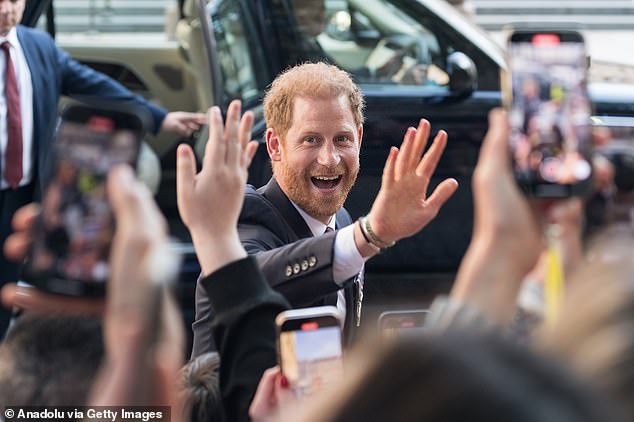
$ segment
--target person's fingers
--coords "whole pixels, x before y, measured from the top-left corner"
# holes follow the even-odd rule
[[[30,230],[36,218],[41,211],[40,205],[35,203],[31,203],[22,207],[15,212],[12,219],[12,226],[15,232],[22,231],[26,231]]]
[[[130,167],[122,164],[117,166],[111,170],[108,176],[107,184],[108,198],[116,218],[120,219],[131,210],[132,200],[132,185],[135,183],[134,174]]]
[[[240,126],[241,104],[240,100],[233,100],[228,107],[223,139],[226,145],[226,162],[230,165],[236,165],[239,158],[239,152],[243,149],[239,139],[240,133]]]
[[[417,130],[411,127],[407,129],[407,130],[402,143],[400,149],[396,158],[394,174],[397,180],[401,178],[406,171],[408,167],[409,160],[413,150],[413,144],[415,141]]]
[[[192,201],[194,190],[196,171],[196,164],[194,154],[190,146],[186,144],[180,144],[177,150],[176,182],[177,204],[179,210],[181,214],[181,218],[186,219],[185,212],[189,207],[193,206]]]
[[[112,268],[116,267],[115,263],[123,263],[129,261],[133,255],[142,255],[147,253],[146,247],[153,242],[160,241],[165,234],[167,229],[166,223],[147,187],[136,179],[130,167],[125,165],[118,165],[109,174],[107,184],[109,198],[117,224],[112,247],[111,260]]]
[[[595,147],[603,146],[609,143],[612,138],[612,132],[609,127],[601,126],[593,126],[592,131],[592,136]]]
[[[504,171],[510,169],[509,158],[508,160],[509,148],[508,142],[509,132],[507,112],[500,108],[494,108],[489,114],[489,128],[481,147],[479,156],[478,165],[486,165],[499,171]]]
[[[17,284],[13,283],[6,283],[0,290],[0,300],[2,304],[5,308],[12,309],[15,305],[15,299],[16,291],[18,288]]]
[[[429,197],[427,200],[427,206],[434,210],[434,213],[437,213],[444,204],[455,192],[459,186],[457,181],[453,178],[449,178],[440,183]]]
[[[251,111],[247,111],[243,116],[240,122],[239,136],[240,138],[240,145],[244,150],[251,139],[251,134],[254,121],[254,115]]]
[[[252,161],[258,149],[259,145],[258,141],[253,140],[248,143],[245,149],[245,151],[243,155],[244,159],[243,168],[248,169],[251,164]]]
[[[282,409],[287,406],[291,403],[295,401],[295,396],[289,385],[288,379],[280,372],[276,378],[274,393],[275,400],[277,405]]]
[[[201,126],[202,125],[195,120],[188,120],[184,122],[184,123],[191,132],[193,132],[199,130]]]
[[[203,125],[207,123],[207,115],[204,113],[195,113],[187,112],[186,115],[187,120],[194,123],[198,125]]]
[[[59,312],[71,314],[102,315],[104,308],[104,301],[101,299],[78,298],[44,293],[33,287],[27,287],[19,286],[13,283],[9,283],[3,287],[0,293],[3,305],[8,308],[18,307],[30,311],[42,313],[46,313]]]
[[[382,178],[382,187],[389,188],[395,177],[395,172],[396,162],[399,151],[397,147],[391,147],[384,167]]]
[[[203,159],[203,172],[212,170],[215,165],[225,162],[226,146],[223,140],[224,127],[220,110],[216,105],[210,109],[209,116],[209,135],[207,144],[205,150],[205,155]]]
[[[410,157],[409,164],[410,168],[417,168],[418,165],[426,145],[430,133],[431,127],[429,122],[425,119],[421,119],[419,124],[414,143],[413,151]]]
[[[615,169],[613,164],[605,157],[601,155],[595,155],[592,160],[593,174],[594,187],[597,191],[601,192],[609,190],[613,186],[615,174]]]
[[[547,218],[549,222],[566,226],[577,226],[581,227],[581,225],[583,214],[583,204],[581,198],[570,198],[563,201],[558,201],[552,204],[552,205],[547,211]]]
[[[15,262],[22,262],[26,256],[29,247],[32,241],[32,239],[30,235],[24,232],[18,232],[12,234],[6,239],[3,247],[3,251],[6,258]]]
[[[416,169],[416,174],[423,177],[428,181],[430,180],[446,147],[447,139],[447,133],[442,129],[436,136],[430,148],[425,155],[420,161]]]

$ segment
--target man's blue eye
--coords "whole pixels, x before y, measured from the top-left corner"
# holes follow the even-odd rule
[[[335,139],[339,142],[347,142],[351,139],[347,136],[340,136]]]
[[[317,141],[316,137],[310,136],[308,136],[304,138],[304,141],[309,143],[313,143]]]

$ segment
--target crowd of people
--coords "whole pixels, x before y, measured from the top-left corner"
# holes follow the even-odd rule
[[[3,305],[24,310],[0,346],[0,403],[9,406],[139,406],[170,406],[173,421],[446,421],[450,420],[577,421],[627,421],[633,418],[634,352],[630,329],[634,324],[632,233],[613,232],[591,244],[583,244],[581,198],[544,202],[531,201],[518,190],[510,163],[508,115],[502,110],[493,110],[473,178],[474,232],[450,293],[436,298],[430,307],[424,334],[388,342],[361,335],[360,316],[362,311],[365,262],[402,239],[416,234],[432,221],[459,186],[454,179],[445,179],[428,195],[428,185],[447,143],[447,134],[440,129],[428,148],[432,124],[424,119],[406,131],[400,148],[392,147],[386,160],[380,189],[368,214],[355,222],[342,206],[357,177],[363,133],[363,95],[346,72],[325,63],[307,63],[287,70],[276,78],[264,98],[267,148],[274,176],[265,187],[246,186],[248,169],[259,143],[250,139],[254,118],[251,112],[242,113],[240,101],[230,103],[224,121],[218,106],[208,110],[209,137],[199,172],[193,150],[185,143],[177,149],[177,200],[181,219],[189,230],[202,272],[197,284],[193,355],[186,364],[182,319],[168,288],[179,259],[169,245],[167,226],[150,193],[126,164],[115,167],[108,175],[107,194],[117,222],[109,259],[109,278],[106,300],[51,295],[31,287],[8,284],[2,290]],[[344,314],[345,362],[343,381],[308,396],[296,398],[277,362],[275,317],[284,310],[321,305],[334,305]],[[528,324],[519,300],[526,277],[539,278],[548,252],[543,228],[554,223],[566,278],[565,298],[556,319],[536,311]],[[9,260],[22,262],[32,240],[31,226],[42,210],[32,203],[16,211],[3,251]]]

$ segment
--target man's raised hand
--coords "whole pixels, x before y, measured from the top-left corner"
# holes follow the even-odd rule
[[[384,168],[381,188],[368,215],[369,222],[377,237],[387,243],[414,235],[429,223],[435,217],[442,206],[458,188],[456,179],[447,179],[440,183],[431,195],[427,198],[427,188],[446,145],[447,133],[441,130],[435,138],[432,145],[421,159],[421,156],[427,143],[430,131],[430,123],[422,118],[417,129],[409,128],[406,133],[400,150],[395,147],[391,149]]]

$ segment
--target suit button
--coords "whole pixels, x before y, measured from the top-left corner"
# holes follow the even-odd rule
[[[303,260],[301,264],[301,269],[302,271],[306,271],[308,269],[309,265],[307,260]]]
[[[293,272],[294,274],[298,274],[300,271],[300,266],[297,262],[296,264],[294,264],[293,268]]]
[[[291,266],[289,265],[287,265],[286,270],[285,272],[287,277],[289,277],[293,274],[293,270]]]
[[[317,261],[316,257],[315,256],[311,256],[309,259],[309,267],[314,267],[316,265]]]

